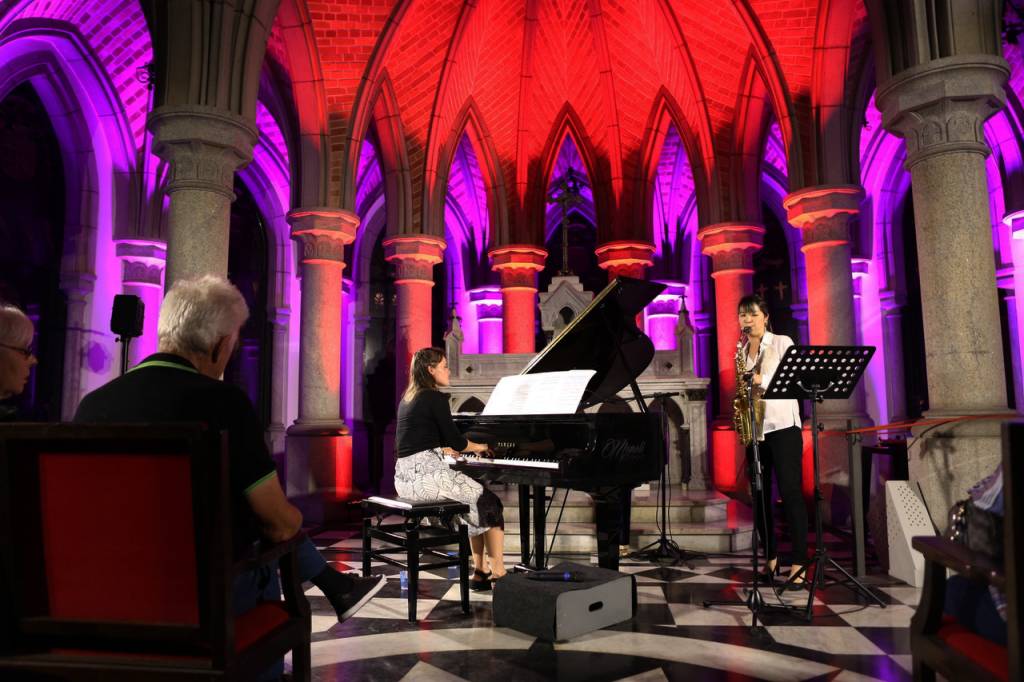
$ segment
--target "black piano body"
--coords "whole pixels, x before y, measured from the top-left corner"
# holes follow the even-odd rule
[[[665,287],[661,284],[621,277],[609,284],[521,373],[592,369],[597,372],[588,385],[579,409],[596,405],[614,397],[624,387],[631,384],[635,400],[641,405],[638,412],[584,413],[561,415],[454,415],[456,424],[473,442],[487,442],[494,454],[487,462],[472,458],[452,466],[481,481],[519,484],[520,526],[523,565],[528,568],[545,568],[545,487],[574,489],[589,493],[594,500],[599,566],[617,570],[619,538],[624,524],[628,533],[629,493],[636,485],[658,479],[664,460],[665,444],[659,416],[647,412],[635,380],[655,356],[653,343],[635,324],[636,315]],[[530,521],[533,517],[533,556],[530,562]]]

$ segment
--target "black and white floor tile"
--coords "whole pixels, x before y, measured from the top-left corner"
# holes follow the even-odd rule
[[[788,614],[766,614],[762,628],[751,630],[751,612],[743,606],[703,607],[702,601],[744,599],[750,570],[747,556],[706,557],[672,567],[625,560],[620,570],[637,576],[638,610],[634,620],[554,645],[522,633],[493,625],[490,593],[471,593],[471,614],[462,613],[456,569],[441,569],[420,574],[417,623],[410,623],[400,570],[375,562],[372,570],[388,575],[388,583],[366,606],[344,623],[338,623],[326,599],[312,586],[307,593],[314,613],[312,655],[315,680],[436,681],[628,680],[641,682],[719,680],[910,680],[909,625],[920,591],[880,574],[867,581],[887,605],[884,609],[868,603],[843,585],[832,585],[816,594],[811,622]],[[335,531],[316,535],[315,542],[338,570],[361,570],[360,542],[353,532]],[[785,602],[806,604],[808,592],[785,593]],[[573,556],[566,559],[583,563],[588,557]],[[507,555],[507,565],[512,566],[519,558]]]

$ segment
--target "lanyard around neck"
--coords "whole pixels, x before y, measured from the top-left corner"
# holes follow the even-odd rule
[[[141,363],[127,371],[132,372],[143,368],[152,367],[163,367],[176,369],[198,374],[198,370],[192,367],[169,361],[156,360],[152,360]]]

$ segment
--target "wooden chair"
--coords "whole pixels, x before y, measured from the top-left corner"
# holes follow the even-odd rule
[[[226,437],[191,424],[114,426],[13,424],[0,426],[0,679],[95,680],[232,679],[253,680],[291,649],[295,679],[310,679],[310,611],[298,578],[295,549],[305,536],[256,551],[239,561],[233,560]],[[265,602],[238,617],[232,615],[232,589],[235,575],[280,560],[284,602]]]
[[[939,537],[914,537],[912,546],[922,553],[926,560],[921,600],[911,623],[911,647],[915,680],[934,680],[936,672],[951,680],[1022,680],[1024,673],[1021,660],[1021,620],[1023,608],[1019,559],[1024,551],[1024,522],[1016,521],[1015,516],[1024,510],[1024,422],[1018,421],[1003,425],[1004,561],[1001,565],[989,557]],[[947,568],[967,578],[1002,589],[1008,600],[1007,624],[1008,646],[1004,647],[973,633],[943,614],[946,591]]]

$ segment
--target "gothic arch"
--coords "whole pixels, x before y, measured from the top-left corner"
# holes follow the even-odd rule
[[[543,244],[543,234],[538,234],[544,224],[546,197],[553,170],[565,138],[570,136],[584,164],[592,188],[596,216],[597,244],[611,239],[611,218],[613,210],[612,186],[607,161],[601,163],[577,113],[570,104],[566,103],[557,117],[543,148],[536,171],[531,174],[530,191],[527,201],[531,218],[528,222],[531,243]]]
[[[65,379],[61,414],[69,418],[83,395],[113,377],[114,352],[106,330],[113,296],[121,290],[120,268],[103,267],[118,262],[114,251],[114,237],[133,235],[138,226],[140,203],[134,139],[107,73],[73,28],[45,21],[26,19],[13,21],[0,31],[0,99],[22,83],[29,83],[38,94],[54,126],[63,159],[66,193],[64,257],[61,266],[61,287],[68,296],[67,334],[65,348]]]
[[[427,189],[429,200],[425,206],[425,226],[443,224],[445,201],[451,166],[457,149],[464,134],[468,137],[482,171],[487,198],[489,225],[489,235],[491,243],[507,243],[509,238],[508,218],[509,214],[508,189],[504,179],[500,161],[491,135],[473,98],[468,98],[437,154],[435,168],[432,174],[428,165],[427,178],[434,177],[432,186],[428,183]]]
[[[728,213],[737,220],[757,224],[760,219],[760,187],[761,159],[771,120],[775,117],[770,94],[763,79],[755,54],[751,51],[748,55],[743,72],[736,107],[733,147],[729,167],[730,204]],[[780,129],[787,152],[788,179],[791,191],[793,165],[792,152],[786,140],[785,128],[779,120]]]

